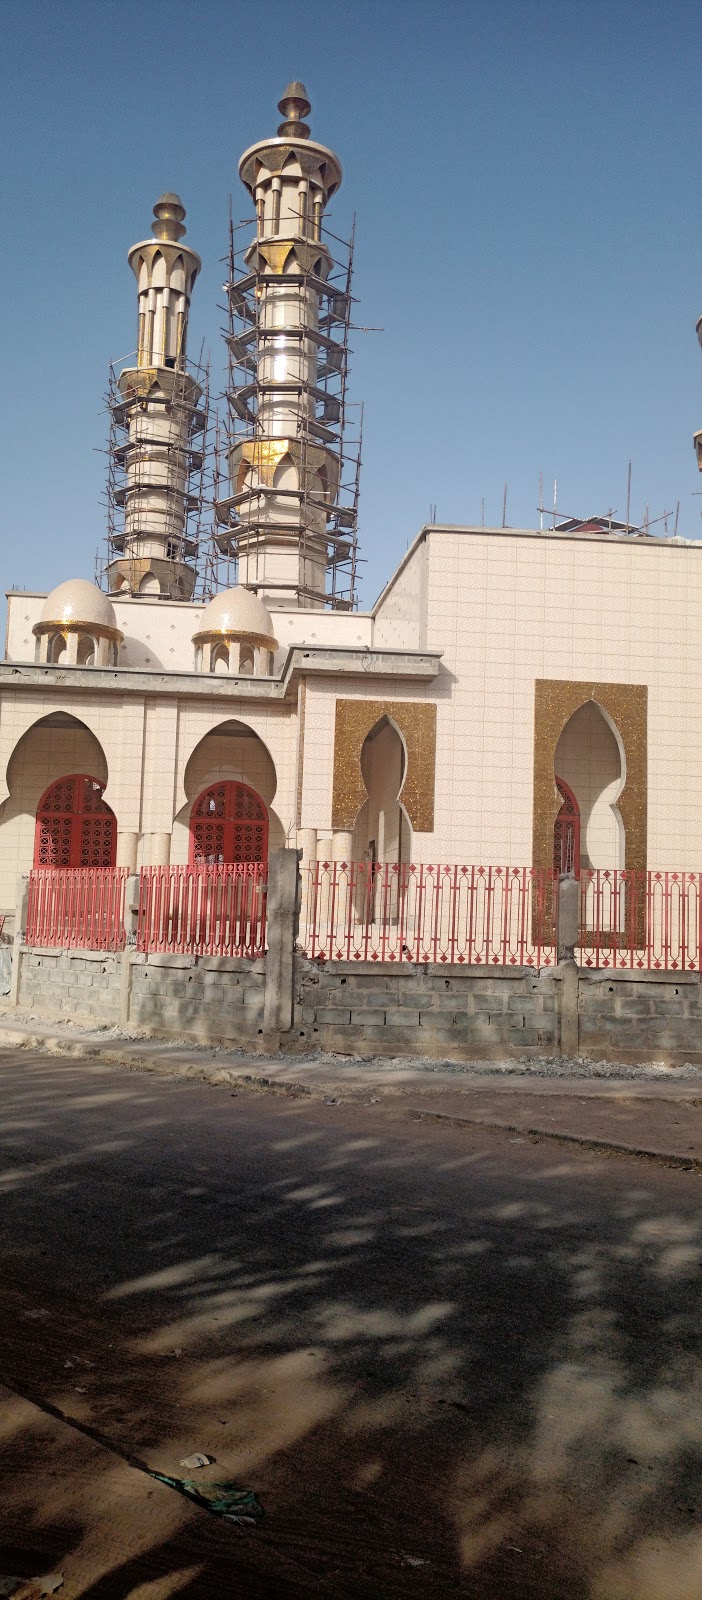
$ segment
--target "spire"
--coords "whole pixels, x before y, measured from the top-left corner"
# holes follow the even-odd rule
[[[157,201],[153,208],[155,220],[152,225],[152,236],[157,239],[177,242],[187,231],[183,224],[186,212],[178,194],[166,191]]]
[[[293,80],[288,84],[278,104],[278,108],[285,120],[278,128],[278,136],[299,139],[309,139],[310,127],[303,119],[311,112],[311,105],[304,84],[298,80]]]

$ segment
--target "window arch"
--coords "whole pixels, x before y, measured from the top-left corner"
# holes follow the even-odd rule
[[[189,860],[194,864],[228,864],[238,862],[265,862],[268,854],[268,813],[262,798],[252,789],[239,781],[225,780],[203,791],[194,803],[191,811]]]
[[[90,776],[73,774],[58,780],[46,790],[37,807],[35,835],[34,867],[73,868],[109,867],[115,865],[117,828],[115,815],[102,798],[104,784]]]
[[[555,781],[562,803],[554,824],[554,846],[553,861],[554,871],[559,874],[573,873],[576,878],[580,878],[581,860],[580,837],[580,809],[574,792],[563,779],[556,777]]]

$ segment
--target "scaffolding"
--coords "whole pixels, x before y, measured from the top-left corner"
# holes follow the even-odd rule
[[[332,609],[353,610],[357,604],[357,530],[362,438],[362,407],[350,405],[347,396],[354,240],[344,241],[321,226],[316,236],[333,258],[326,278],[311,265],[287,280],[258,266],[252,270],[244,260],[249,246],[238,247],[239,231],[256,225],[256,218],[234,225],[230,219],[224,336],[229,356],[224,423],[217,430],[213,539],[206,563],[205,586],[213,591],[240,582],[254,589],[265,587],[258,579],[257,552],[273,530],[269,508],[274,501],[287,507],[281,530],[298,538],[300,582],[275,586],[289,589],[291,605],[322,604]],[[297,404],[296,455],[298,486],[284,488],[261,479],[238,488],[229,482],[229,464],[237,445],[253,442],[253,461],[266,459],[265,450],[276,443],[261,413],[268,396],[282,394]],[[266,296],[280,290],[282,283],[297,288],[306,306],[313,295],[319,313],[316,326],[304,319],[283,329],[266,312]],[[283,331],[287,340],[299,340],[299,374],[282,381],[263,377],[259,368],[269,371],[272,343]],[[320,539],[326,546],[326,583],[324,596],[304,582],[308,554],[316,559]],[[338,462],[338,482],[328,496],[319,489],[318,461],[321,447]],[[313,381],[304,376],[303,351],[317,351]]]
[[[117,367],[111,363],[105,400],[108,418],[105,557],[96,557],[96,580],[102,588],[109,588],[109,569],[118,562],[129,592],[138,593],[141,575],[154,560],[140,551],[156,539],[159,545],[158,563],[173,566],[174,582],[163,585],[160,598],[206,598],[204,556],[209,540],[214,482],[213,446],[210,417],[210,363],[180,359],[177,366],[161,369],[139,368],[136,352]],[[174,574],[186,566],[195,578],[189,595],[180,593]],[[155,520],[152,499],[158,495],[158,516]]]

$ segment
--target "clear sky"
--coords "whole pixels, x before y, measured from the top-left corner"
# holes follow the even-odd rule
[[[362,600],[370,604],[434,504],[440,521],[473,522],[500,523],[505,480],[508,524],[536,526],[540,473],[565,514],[626,513],[627,462],[632,461],[632,517],[656,516],[680,503],[680,535],[702,535],[692,432],[702,425],[702,356],[694,332],[702,308],[701,101],[702,30],[693,0],[475,1],[432,0],[295,1],[187,0],[3,0],[0,129],[3,168],[1,337],[3,383],[2,586],[45,588],[71,575],[93,576],[95,551],[104,536],[105,420],[102,401],[109,362],[134,349],[137,298],[125,251],[150,231],[151,205],[163,189],[177,189],[187,208],[188,239],[205,260],[192,305],[190,345],[210,349],[216,389],[225,371],[218,302],[230,191],[237,219],[251,209],[235,172],[240,151],[278,126],[277,99],[290,77],[303,77],[312,101],[311,133],[339,153],[346,176],[329,214],[331,228],[344,235],[357,211],[357,320],[385,331],[354,335],[352,398],[366,403],[361,507]]]

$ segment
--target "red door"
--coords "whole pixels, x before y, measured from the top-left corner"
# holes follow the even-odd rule
[[[104,784],[87,775],[70,775],[57,781],[44,793],[37,809],[35,834],[34,867],[75,868],[114,867],[116,856],[116,818],[102,798]]]
[[[580,814],[577,800],[572,790],[561,778],[556,777],[556,785],[562,800],[561,808],[556,818],[554,829],[554,854],[553,859],[554,871],[559,874],[573,873],[576,878],[580,878]]]
[[[268,852],[268,814],[264,802],[256,792],[241,782],[225,781],[206,789],[195,802],[191,811],[189,859],[191,863],[224,864],[239,862],[266,862]]]

